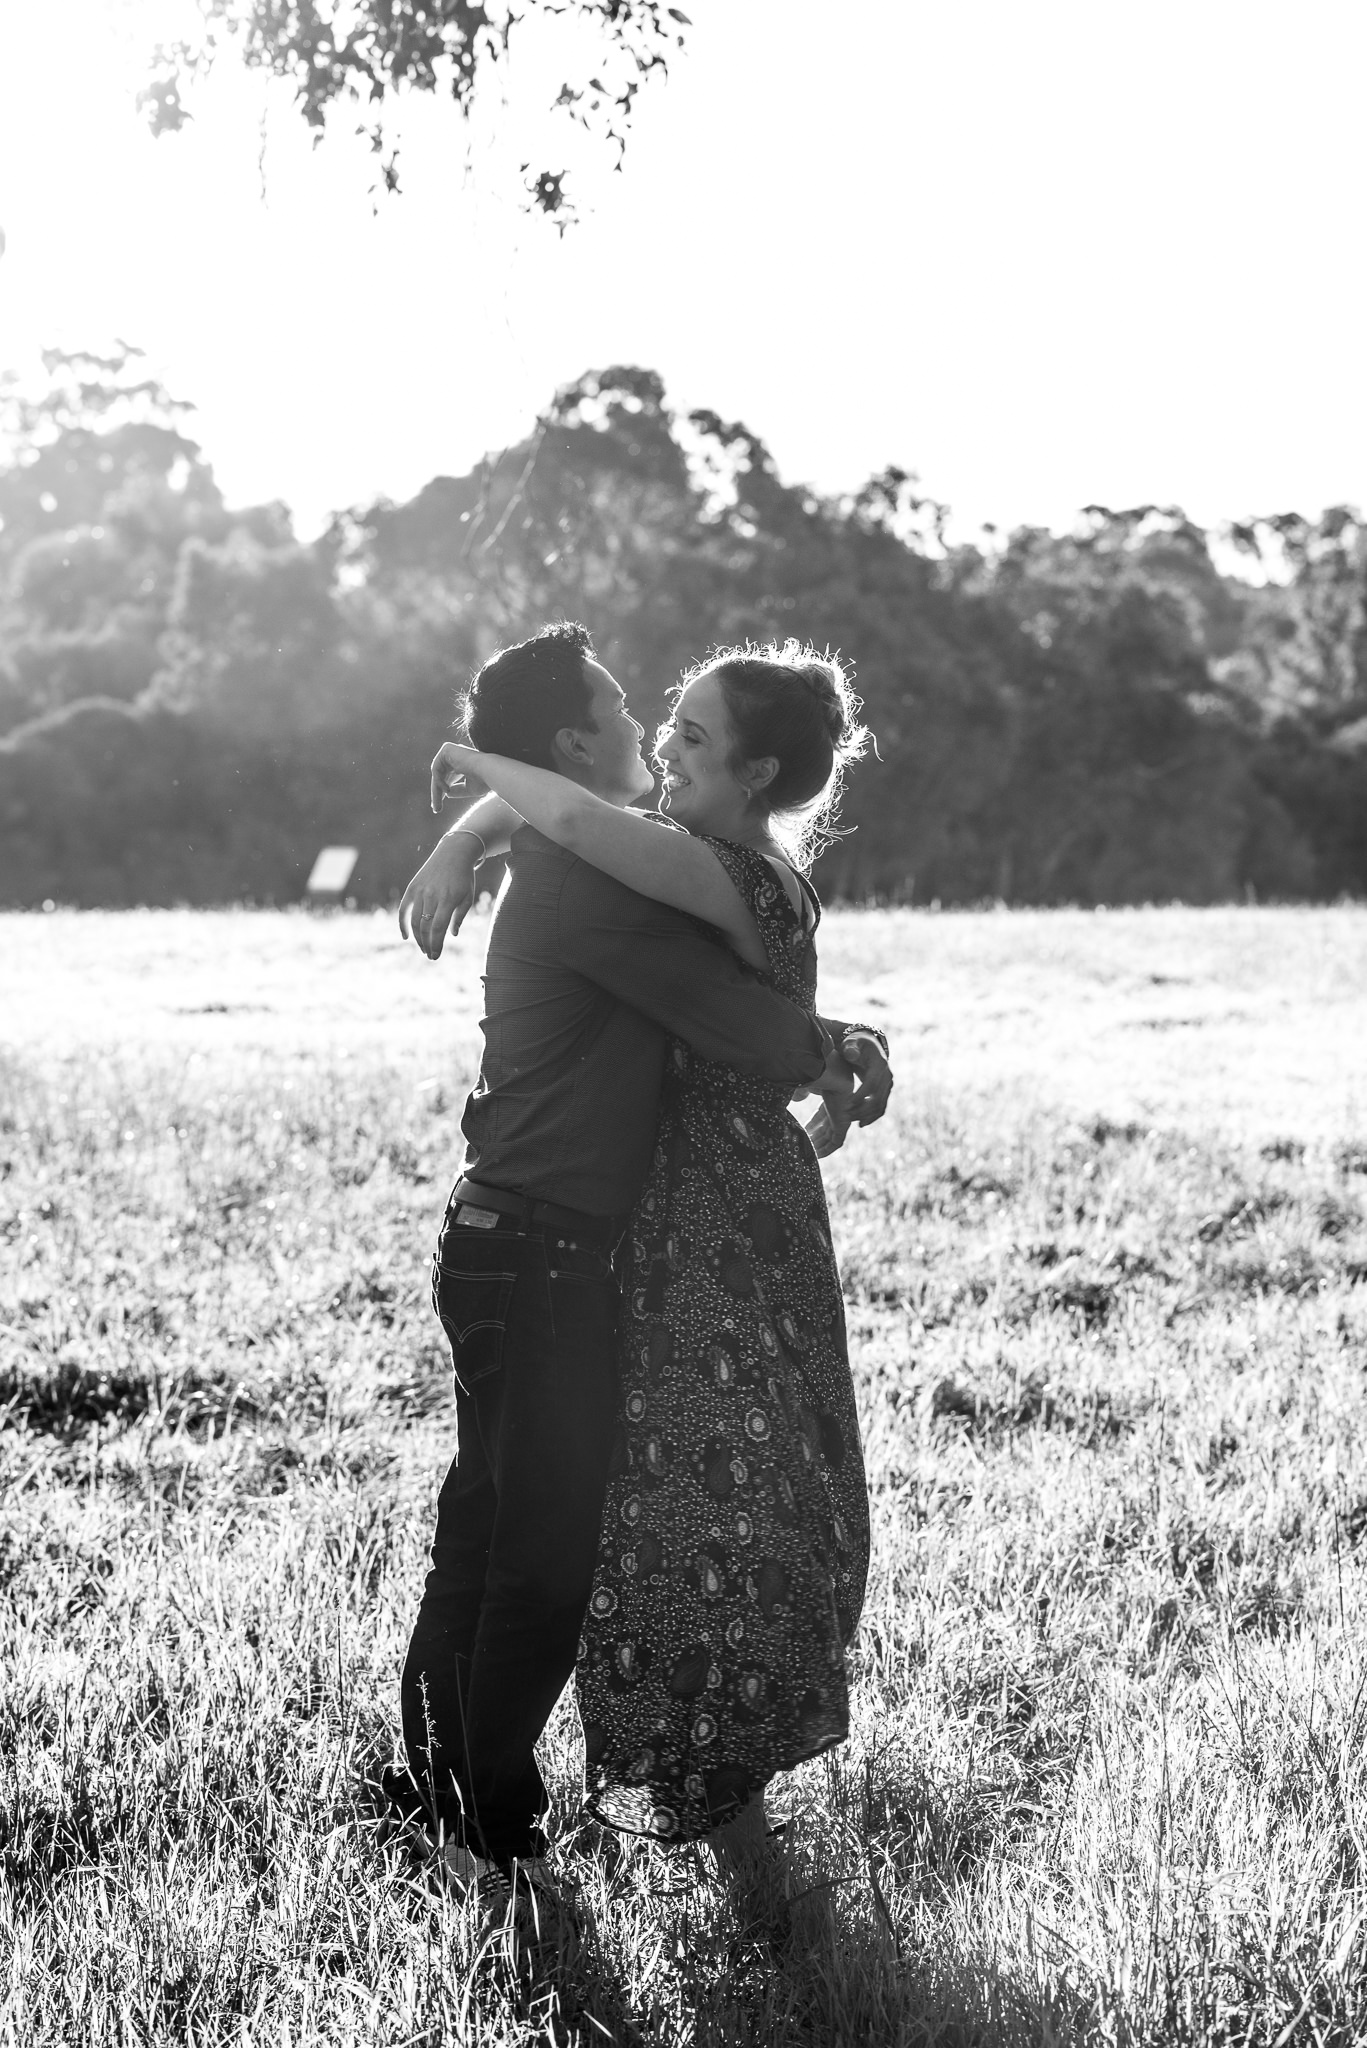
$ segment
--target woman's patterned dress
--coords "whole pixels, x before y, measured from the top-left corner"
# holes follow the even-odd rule
[[[599,1560],[576,1667],[590,1810],[616,1827],[673,1840],[696,1838],[734,1813],[775,1774],[840,1742],[849,1731],[845,1654],[861,1611],[869,1554],[868,1504],[840,1292],[820,1171],[811,1144],[788,1110],[789,1089],[706,1060],[676,1041],[667,1065],[655,1156],[630,1226],[620,1345],[624,1413],[607,1493]],[[766,859],[749,848],[709,840],[759,923],[774,986],[812,1011],[817,962],[811,936]]]

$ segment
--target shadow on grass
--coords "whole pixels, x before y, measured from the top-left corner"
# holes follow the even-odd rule
[[[1039,2015],[1029,1994],[990,1959],[957,1955],[942,1939],[919,1946],[898,1924],[873,1861],[830,1870],[795,1859],[733,1882],[722,1891],[711,1937],[678,1963],[679,2036],[702,2048],[764,2048],[776,2043],[828,2048],[857,2043],[934,2043],[949,2048],[1040,2040]]]
[[[746,1869],[722,1876],[708,1850],[598,1841],[585,1832],[566,1866],[580,1880],[582,1946],[539,1958],[523,1984],[522,2021],[555,2011],[565,2031],[548,2030],[545,2039],[687,2044],[691,2048],[842,2048],[842,2044],[924,2043],[956,2048],[1041,2040],[1040,1995],[989,1957],[958,1955],[942,1935],[920,1943],[890,1905],[875,1859],[848,1838],[787,1839]]]

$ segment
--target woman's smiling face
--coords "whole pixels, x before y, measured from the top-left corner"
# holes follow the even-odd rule
[[[677,700],[671,718],[656,735],[655,760],[665,779],[659,808],[692,832],[730,836],[747,809],[746,789],[727,763],[733,746],[721,681],[715,672],[706,672],[690,682]]]

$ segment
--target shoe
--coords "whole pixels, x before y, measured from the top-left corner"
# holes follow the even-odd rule
[[[704,1837],[704,1844],[711,1850],[718,1882],[744,1895],[789,1896],[792,1883],[787,1820],[769,1823],[761,1796],[757,1794],[745,1808]]]
[[[713,1852],[720,1877],[738,1877],[751,1872],[764,1861],[772,1836],[766,1814],[763,1796],[761,1792],[753,1795],[747,1804],[728,1821],[711,1830],[704,1839]]]
[[[461,1900],[473,1894],[483,1897],[487,1891],[492,1897],[500,1886],[510,1898],[512,1888],[497,1862],[473,1851],[464,1844],[449,1838],[439,1839],[428,1827],[417,1830],[417,1848],[424,1862],[443,1890]]]
[[[486,1931],[508,1924],[543,1941],[549,1931],[563,1922],[570,1913],[544,1857],[514,1859],[506,1865],[476,1852],[464,1844],[449,1839],[439,1844],[428,1829],[419,1834],[420,1849],[446,1892],[460,1900],[475,1898]]]
[[[462,1894],[480,1886],[491,1876],[501,1876],[497,1864],[460,1843],[446,1839],[438,1853],[438,1860],[449,1883]]]
[[[513,1859],[505,1870],[494,1864],[478,1881],[477,1892],[481,1918],[486,1932],[505,1930],[520,1942],[550,1945],[578,1932],[574,1910],[556,1882],[544,1857]]]

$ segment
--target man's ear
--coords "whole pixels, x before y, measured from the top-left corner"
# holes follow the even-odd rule
[[[741,769],[738,778],[746,788],[750,796],[755,796],[765,789],[775,778],[779,770],[779,763],[776,757],[767,756],[746,762]]]
[[[560,772],[582,770],[593,766],[594,758],[588,735],[581,729],[566,726],[556,730],[552,745],[555,766]]]

